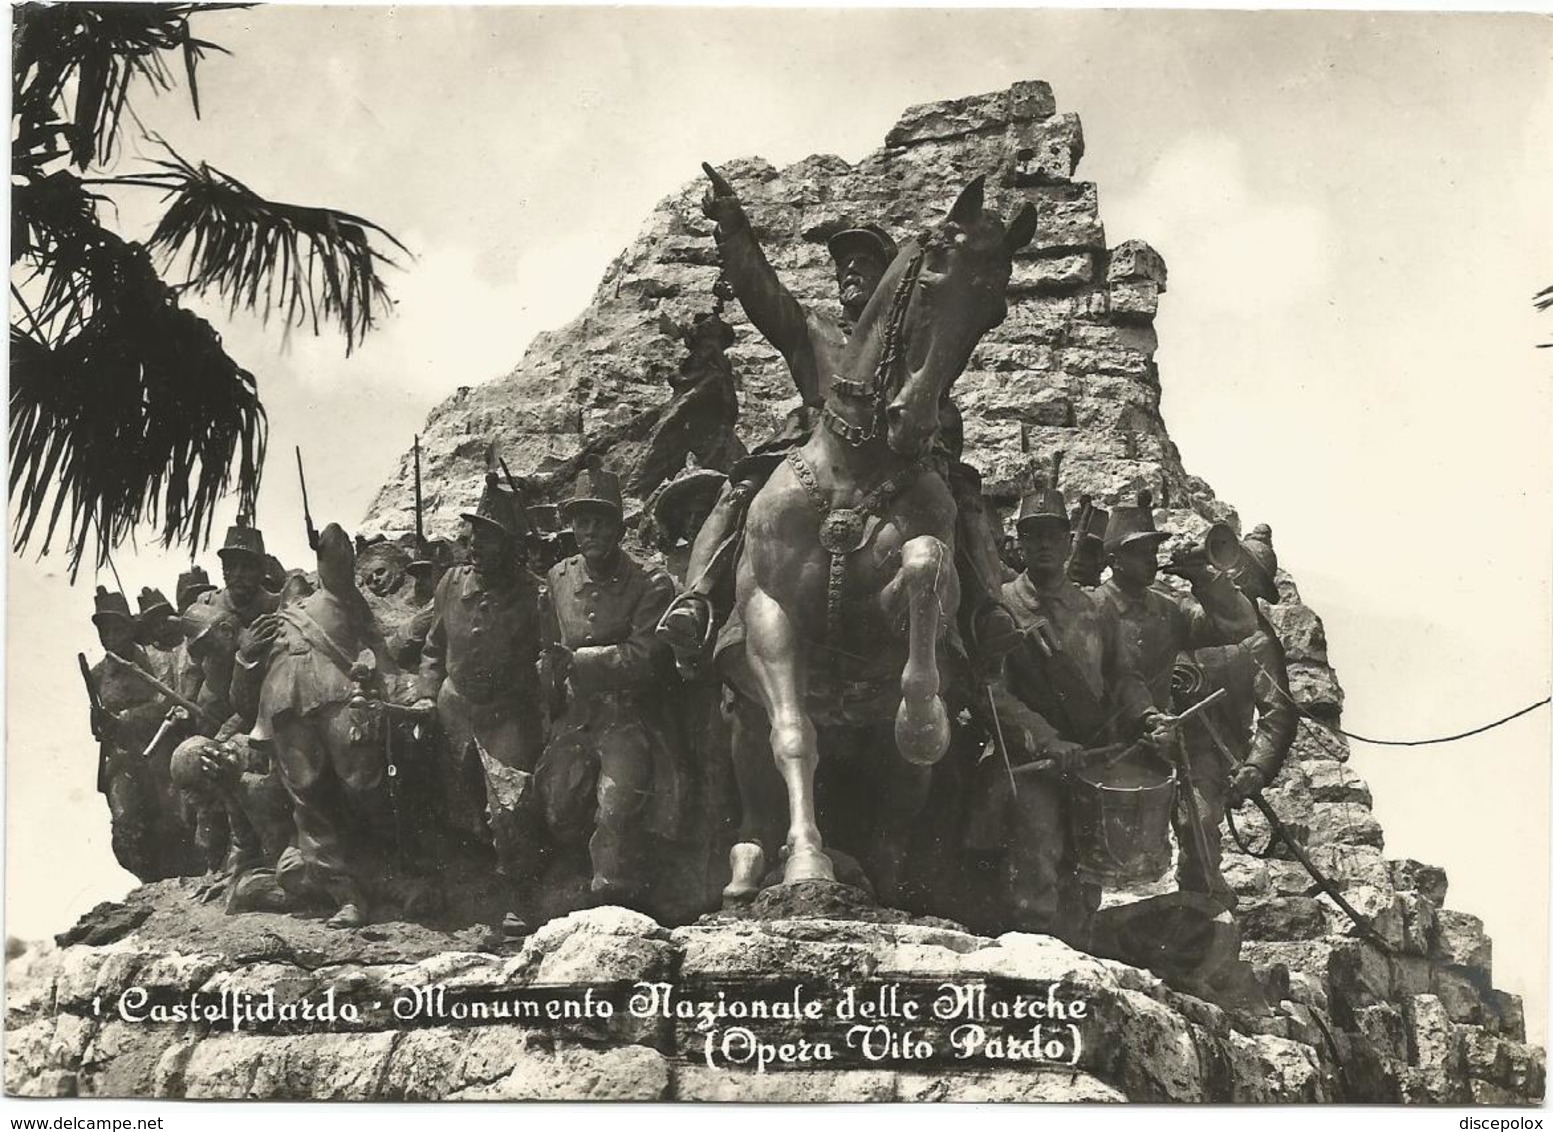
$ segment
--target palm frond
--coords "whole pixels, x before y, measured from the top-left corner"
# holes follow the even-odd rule
[[[1553,286],[1549,286],[1541,290],[1533,297],[1533,301],[1538,310],[1546,310],[1553,307]]]
[[[64,522],[72,575],[79,569],[86,547],[96,545],[99,563],[141,523],[159,524],[162,544],[198,545],[209,539],[215,504],[231,488],[234,464],[240,509],[251,510],[256,499],[268,428],[253,376],[228,357],[211,325],[178,305],[175,292],[159,279],[146,249],[104,233],[95,252],[90,315],[73,335],[53,343],[15,324],[11,327],[10,478],[15,549],[36,545],[46,554]]]
[[[68,92],[74,96],[68,123],[69,148],[74,163],[83,170],[94,160],[109,161],[116,147],[132,81],[140,78],[155,92],[172,90],[175,80],[167,57],[181,57],[196,116],[199,112],[196,67],[207,51],[226,52],[218,45],[192,36],[189,18],[203,12],[251,6],[246,4],[138,3],[28,3],[14,8],[13,105],[35,118],[40,107],[62,105]]]
[[[392,260],[371,245],[374,233],[409,255],[403,245],[383,228],[358,216],[333,209],[285,204],[265,199],[234,178],[205,164],[192,165],[164,144],[170,159],[156,162],[159,171],[137,177],[137,183],[154,183],[165,188],[172,201],[147,244],[165,255],[170,268],[186,255],[188,285],[199,293],[214,291],[227,299],[233,312],[245,307],[267,319],[278,312],[287,325],[310,326],[316,335],[324,322],[335,322],[345,335],[348,355],[392,302],[378,272],[379,265],[395,266]]]

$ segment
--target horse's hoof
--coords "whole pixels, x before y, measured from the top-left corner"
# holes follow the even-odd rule
[[[911,701],[903,699],[898,709],[895,724],[895,737],[898,751],[907,762],[920,766],[930,766],[936,764],[948,750],[950,735],[949,719],[941,698],[934,697],[925,703],[918,703],[914,706]]]
[[[754,843],[736,843],[730,850],[729,856],[731,879],[722,892],[724,904],[744,904],[753,900],[759,891],[760,882],[765,870],[765,856],[762,846]]]
[[[836,878],[831,860],[823,851],[812,849],[796,850],[789,855],[784,870],[783,885],[791,885],[799,882],[817,880],[834,882]]]

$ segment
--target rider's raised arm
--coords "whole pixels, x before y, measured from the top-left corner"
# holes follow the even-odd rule
[[[807,312],[781,281],[767,259],[747,221],[731,225],[728,231],[720,224],[716,233],[724,274],[750,321],[784,357],[807,400],[808,396],[801,375],[814,367]]]

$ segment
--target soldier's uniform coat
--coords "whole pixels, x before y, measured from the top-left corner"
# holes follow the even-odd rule
[[[532,795],[531,774],[543,747],[543,720],[536,664],[540,645],[539,581],[519,566],[503,578],[486,577],[469,564],[446,571],[433,598],[431,624],[422,647],[418,696],[436,700],[439,720],[447,739],[445,754],[451,761],[438,776],[443,786],[448,823],[469,836],[483,836],[482,809],[488,814],[490,832],[503,870],[516,875],[536,864],[531,815]]]
[[[576,842],[588,835],[596,887],[634,888],[639,882],[642,847],[633,840],[639,829],[670,838],[677,834],[682,804],[682,773],[662,725],[669,656],[655,635],[655,627],[674,594],[673,582],[663,571],[648,572],[620,550],[610,573],[595,577],[580,554],[553,566],[547,579],[555,623],[550,629],[573,655],[567,683],[571,701],[554,729],[537,774],[547,822],[560,841]]]

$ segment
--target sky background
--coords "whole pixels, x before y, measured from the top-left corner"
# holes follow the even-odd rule
[[[1553,279],[1553,28],[1547,17],[1426,14],[268,8],[198,17],[195,32],[230,49],[199,69],[203,120],[195,121],[183,92],[131,100],[148,128],[274,199],[347,208],[385,225],[416,253],[389,281],[398,309],[349,360],[338,335],[313,338],[210,311],[232,353],[258,376],[271,425],[271,455],[258,517],[272,549],[291,565],[308,561],[290,449],[303,446],[315,521],[354,526],[433,406],[454,390],[510,371],[533,334],[571,319],[657,201],[697,174],[700,163],[758,154],[782,166],[815,152],[864,157],[907,106],[1043,78],[1082,120],[1088,149],[1078,174],[1097,183],[1109,244],[1142,237],[1163,253],[1171,273],[1157,322],[1165,420],[1187,463],[1251,522],[1270,523],[1281,560],[1326,624],[1351,731],[1401,739],[1459,732],[1547,695],[1549,680],[1553,370],[1553,317],[1533,311],[1530,296]],[[6,933],[26,938],[52,934],[134,882],[113,863],[74,652],[96,657],[89,571],[70,589],[58,555],[9,561]],[[1355,748],[1353,765],[1371,784],[1390,855],[1444,864],[1452,878],[1448,905],[1483,915],[1495,942],[1496,983],[1525,996],[1533,1039],[1546,1038],[1550,715],[1544,710],[1480,738],[1434,749]],[[171,586],[187,556],[125,550],[115,558],[126,587]],[[155,202],[123,198],[121,225],[143,236]],[[153,150],[127,145],[121,169]]]

